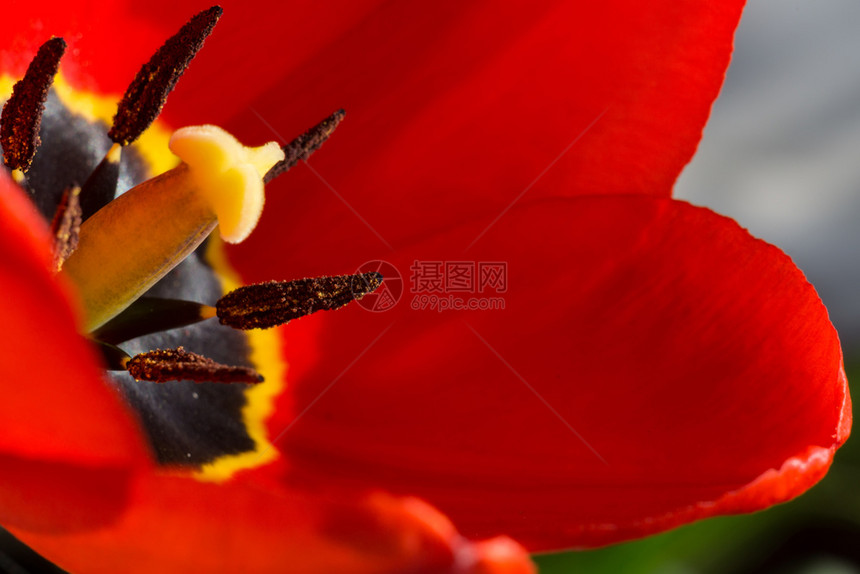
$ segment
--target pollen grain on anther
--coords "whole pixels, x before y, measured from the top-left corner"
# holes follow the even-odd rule
[[[54,239],[53,250],[53,272],[58,272],[62,269],[62,265],[77,248],[82,220],[82,214],[80,202],[80,188],[75,186],[65,190],[60,200],[51,225],[51,232]]]
[[[214,6],[193,16],[175,35],[168,39],[142,67],[126,91],[120,103],[108,136],[116,143],[128,145],[138,138],[158,116],[169,95],[193,58],[202,47],[205,40],[211,33],[223,12],[219,6]]]
[[[131,376],[140,381],[163,383],[171,381],[186,380],[198,382],[231,383],[246,383],[255,384],[263,381],[263,377],[253,369],[248,367],[223,365],[203,356],[187,351],[181,346],[174,349],[155,350],[136,355],[126,362],[125,366]]]
[[[308,278],[287,282],[278,282],[274,281],[241,287],[223,296],[216,304],[217,314],[221,323],[237,329],[245,330],[259,328],[265,329],[286,323],[294,319],[322,310],[332,310],[340,308],[355,300],[360,299],[380,286],[383,278],[381,274],[374,272],[361,274]]]
[[[30,64],[23,79],[17,82],[0,115],[0,145],[2,145],[4,162],[10,169],[26,172],[30,166],[41,141],[39,135],[44,108],[48,93],[58,69],[59,62],[66,49],[66,43],[62,38],[54,37],[43,44]]]
[[[298,162],[306,160],[325,143],[345,117],[345,111],[342,109],[337,111],[286,145],[282,148],[285,154],[285,159],[274,166],[266,173],[263,181],[267,183],[294,167]]]

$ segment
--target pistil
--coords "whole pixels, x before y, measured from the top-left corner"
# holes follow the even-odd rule
[[[221,236],[228,242],[239,242],[248,236],[259,218],[263,203],[263,175],[285,156],[275,142],[254,149],[245,148],[226,132],[213,126],[179,129],[171,139],[170,148],[184,161],[179,166],[128,191],[97,212],[81,226],[77,250],[64,262],[63,271],[78,287],[85,313],[85,330],[89,332],[97,328],[126,308],[199,246],[221,221]]]

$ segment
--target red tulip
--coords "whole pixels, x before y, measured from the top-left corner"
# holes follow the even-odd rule
[[[164,110],[170,124],[219,123],[249,143],[298,133],[341,106],[349,118],[322,152],[270,185],[263,219],[248,241],[227,251],[244,282],[356,272],[367,261],[383,260],[403,275],[403,299],[388,312],[370,313],[358,306],[305,318],[277,330],[283,369],[265,383],[281,391],[254,415],[277,458],[254,456],[226,483],[203,482],[192,466],[164,468],[164,452],[153,461],[135,417],[99,375],[99,361],[77,333],[75,289],[46,272],[49,249],[43,226],[10,180],[0,178],[4,293],[1,373],[13,400],[4,407],[0,523],[46,556],[75,571],[526,572],[530,567],[519,544],[532,551],[601,545],[644,535],[708,516],[757,510],[799,495],[823,476],[850,429],[850,404],[838,338],[815,291],[787,256],[716,213],[671,199],[672,184],[693,153],[725,72],[742,1],[715,6],[617,2],[578,6],[571,2],[388,4],[231,5]],[[184,3],[151,1],[144,6],[20,6],[2,24],[1,68],[19,77],[38,44],[54,33],[70,43],[61,70],[77,88],[119,94],[151,52],[195,10]],[[463,266],[504,263],[506,285],[429,287],[415,270],[460,262]],[[491,300],[496,310],[421,310],[423,304]],[[159,425],[171,427],[171,404]]]

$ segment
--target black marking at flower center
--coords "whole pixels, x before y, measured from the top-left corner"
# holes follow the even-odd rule
[[[158,461],[163,464],[183,464],[202,465],[222,456],[250,451],[256,447],[243,424],[242,409],[247,402],[244,384],[197,383],[189,381],[177,381],[161,385],[136,382],[128,373],[110,372],[111,378],[118,383],[126,399],[140,415]],[[131,355],[161,348],[175,348],[181,346],[221,363],[251,367],[249,342],[246,335],[240,331],[224,329],[214,320],[140,337],[122,344],[122,348]],[[203,259],[205,245],[160,281],[147,295],[213,303],[223,294],[223,290],[211,267]]]
[[[231,385],[178,381],[163,385],[135,382],[127,373],[111,372],[110,377],[132,408],[137,412],[156,459],[160,464],[198,467],[223,456],[251,451],[256,447],[243,424],[242,410],[246,403],[244,383]],[[110,147],[106,124],[91,121],[69,110],[52,90],[48,97],[40,131],[42,144],[27,175],[27,184],[33,192],[33,199],[46,221],[51,221],[65,189],[86,180]],[[251,366],[248,338],[243,332],[224,328],[215,321],[206,321],[195,325],[137,338],[119,345],[130,354],[180,346],[229,365]],[[165,277],[146,295],[198,301],[213,305],[224,293],[222,286],[211,267],[204,260],[206,243]],[[118,190],[122,192],[152,176],[146,162],[134,146],[128,146],[122,155]]]

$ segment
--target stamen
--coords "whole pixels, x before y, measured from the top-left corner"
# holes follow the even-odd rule
[[[41,143],[39,132],[46,99],[66,46],[64,39],[55,37],[43,44],[30,64],[23,79],[16,83],[11,96],[4,106],[0,118],[0,143],[3,149],[4,162],[11,169],[24,173],[29,169],[37,149]],[[22,179],[20,175],[15,179]]]
[[[221,323],[237,329],[269,328],[286,323],[291,320],[322,310],[333,310],[345,306],[351,301],[360,299],[380,286],[383,278],[380,273],[374,272],[354,275],[328,276],[309,278],[288,282],[269,282],[241,287],[227,294],[216,303],[217,314]]]
[[[268,183],[293,167],[300,161],[307,160],[333,133],[345,116],[345,112],[342,108],[283,147],[285,159],[274,166],[265,175],[264,182]]]
[[[223,11],[219,6],[214,6],[197,14],[161,47],[156,52],[149,61],[143,65],[124,95],[118,107],[109,136],[113,141],[122,145],[128,145],[139,137],[157,117],[178,80],[212,31]]]
[[[54,216],[51,227],[51,231],[54,238],[53,253],[53,266],[54,272],[59,272],[64,263],[77,247],[82,220],[81,216],[80,195],[81,189],[77,187],[67,188],[63,194]]]
[[[120,171],[121,151],[121,145],[114,143],[105,156],[88,178],[82,187],[81,198],[82,220],[86,220],[115,198]]]
[[[211,318],[215,316],[215,309],[210,306],[195,302],[182,300],[150,297],[141,297],[120,314],[92,333],[93,338],[103,342],[116,344],[146,335],[193,324]]]
[[[126,369],[136,380],[160,383],[181,380],[189,380],[197,382],[236,383],[250,383],[255,384],[263,381],[263,377],[252,368],[224,365],[202,356],[187,351],[181,346],[176,349],[157,350],[144,353],[135,356],[126,362]]]

